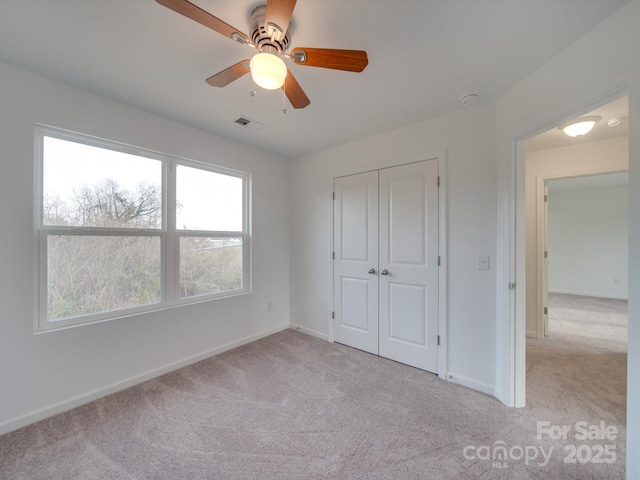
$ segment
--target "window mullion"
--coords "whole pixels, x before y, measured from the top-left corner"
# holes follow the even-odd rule
[[[210,231],[188,230],[180,230],[177,236],[186,237],[206,237],[227,238],[243,237],[245,233],[241,231]]]
[[[47,235],[42,232],[38,233],[38,246],[39,264],[37,281],[38,285],[37,315],[36,318],[37,328],[42,328],[46,326],[47,318],[48,299],[47,280],[48,263],[47,260]]]
[[[170,160],[165,162],[165,182],[164,191],[166,200],[165,205],[165,223],[164,228],[166,233],[164,245],[163,259],[164,259],[163,271],[164,291],[164,302],[174,304],[177,300],[178,296],[179,260],[179,240],[176,231],[176,201],[177,197],[176,188],[176,165],[174,161]]]
[[[129,237],[140,236],[159,236],[162,234],[162,230],[158,229],[143,229],[121,228],[84,227],[68,227],[46,226],[41,228],[41,230],[45,235],[54,236],[59,235],[80,236],[84,235],[89,236],[125,236]]]

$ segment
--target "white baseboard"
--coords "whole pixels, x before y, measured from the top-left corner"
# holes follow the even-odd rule
[[[452,372],[447,373],[447,379],[453,383],[478,391],[489,395],[495,397],[500,400],[497,394],[495,386],[473,380],[463,376],[458,375]]]
[[[504,396],[504,394],[503,390],[496,387],[494,390],[494,395],[500,402],[509,407],[509,400],[508,396]]]
[[[601,298],[621,300],[628,300],[628,296],[617,296],[607,295],[588,293],[575,292],[571,291],[555,290],[549,290],[549,293],[564,294],[570,295],[583,296],[597,298]]]
[[[496,397],[498,400],[503,401],[498,394],[503,392],[497,392],[494,386],[480,382],[449,372],[445,378],[450,381],[459,385]],[[290,328],[297,331],[313,336],[326,341],[329,341],[329,335],[291,323]]]
[[[172,363],[106,386],[85,393],[6,421],[0,424],[0,436],[49,417],[72,409],[98,399],[136,385],[154,378],[205,359],[233,349],[287,329],[289,324],[269,329],[247,337],[243,338]]]
[[[315,330],[311,329],[295,324],[291,323],[290,326],[291,329],[313,336],[326,341],[330,341],[329,335],[319,332]]]
[[[529,338],[538,338],[538,336],[537,331],[531,331],[527,330],[526,333],[526,337]]]

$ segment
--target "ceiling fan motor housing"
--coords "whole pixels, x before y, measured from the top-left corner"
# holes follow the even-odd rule
[[[265,21],[266,5],[260,5],[253,10],[250,17],[251,40],[258,50],[278,55],[282,55],[288,48],[290,44],[290,38],[288,32],[283,32],[279,25],[271,24],[265,28]]]

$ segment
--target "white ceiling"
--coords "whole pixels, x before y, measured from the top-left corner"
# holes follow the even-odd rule
[[[469,92],[479,93],[479,103],[491,102],[627,2],[622,0],[299,0],[294,12],[291,37],[292,47],[363,49],[368,52],[369,66],[359,74],[294,65],[290,67],[312,102],[308,108],[282,114],[282,93],[261,90],[251,99],[248,75],[223,89],[207,86],[205,79],[255,52],[150,0],[1,0],[0,5],[0,60],[108,96],[157,114],[290,158],[386,131],[462,108],[458,98]],[[248,15],[260,0],[201,0],[193,2],[248,34]],[[233,123],[242,115],[267,125],[258,131]]]

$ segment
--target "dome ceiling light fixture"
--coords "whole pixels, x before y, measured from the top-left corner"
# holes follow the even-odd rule
[[[601,117],[597,116],[586,116],[573,120],[558,127],[561,130],[568,136],[572,137],[576,137],[585,135],[591,131],[597,122],[601,120]]]

